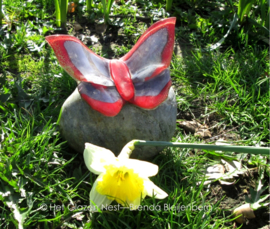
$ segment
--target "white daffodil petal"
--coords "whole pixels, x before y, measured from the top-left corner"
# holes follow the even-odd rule
[[[148,196],[152,197],[153,196],[158,199],[163,199],[167,197],[169,195],[157,186],[151,181],[149,179],[145,179],[144,184],[145,190]]]
[[[115,156],[110,150],[88,143],[85,143],[84,158],[85,163],[88,169],[92,172],[96,174],[99,174],[105,172],[104,165],[105,165],[114,161],[115,161],[116,157]]]
[[[135,148],[134,143],[138,141],[139,140],[133,140],[129,142],[123,147],[123,148],[118,156],[119,159],[128,159],[132,153],[132,152],[134,149]]]
[[[90,193],[90,203],[91,211],[95,212],[96,210],[97,212],[97,207],[101,209],[101,211],[103,207],[106,207],[111,204],[112,200],[109,199],[104,195],[99,194],[96,190],[96,187],[98,183],[98,181],[101,181],[102,179],[102,173],[96,180],[94,183]]]
[[[122,163],[129,168],[134,170],[134,174],[135,173],[139,174],[139,176],[147,178],[145,177],[149,177],[154,176],[158,173],[158,166],[149,162],[137,160],[135,159],[126,159],[128,160],[123,160]]]

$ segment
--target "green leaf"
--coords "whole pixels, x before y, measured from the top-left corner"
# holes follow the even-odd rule
[[[56,23],[57,27],[61,27],[61,15],[59,3],[59,0],[55,0],[54,3],[55,1],[56,16]]]
[[[4,102],[3,103],[7,101],[11,95],[12,94],[4,94],[0,95],[0,102]]]
[[[212,51],[216,49],[221,46],[221,45],[224,41],[227,36],[228,36],[230,32],[237,24],[238,19],[237,14],[234,14],[234,16],[229,29],[227,32],[216,44],[212,45],[209,47],[210,51]]]
[[[136,142],[133,144],[136,146],[159,146],[168,147],[183,148],[202,149],[209,150],[226,151],[243,153],[256,154],[260,154],[269,155],[270,148],[268,147],[259,147],[243,146],[223,145],[200,144],[192,143],[185,143],[173,142],[155,141],[135,140],[131,140]]]
[[[251,204],[251,208],[254,210],[256,210],[263,206],[269,205],[269,201],[268,203],[261,204],[261,202],[265,201],[270,195],[270,194],[266,195],[265,195],[261,197],[259,196],[268,188],[266,187],[263,188],[263,185],[261,180],[260,178],[257,184],[255,189],[251,188],[250,189],[250,197],[246,196],[246,202]]]
[[[238,18],[239,16],[240,23],[242,23],[244,19],[244,16],[248,16],[249,13],[251,9],[252,5],[255,1],[256,0],[239,0],[238,11]]]

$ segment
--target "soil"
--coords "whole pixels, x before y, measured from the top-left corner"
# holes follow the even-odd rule
[[[219,207],[224,210],[226,216],[231,215],[232,210],[244,204],[245,204],[245,196],[250,195],[249,191],[251,187],[255,189],[255,181],[258,177],[258,173],[257,170],[250,170],[249,174],[240,175],[236,183],[232,185],[221,185],[217,182],[211,185],[210,189],[211,193],[206,197],[213,202],[213,204],[221,200]],[[262,208],[258,210],[254,211],[256,218],[247,220],[246,224],[243,224],[242,229],[256,229],[261,228],[265,229],[269,228],[269,222],[270,212],[268,207],[266,208]],[[266,190],[263,194],[267,194],[270,190]],[[240,225],[234,222],[235,226],[240,226]]]
[[[84,44],[99,49],[103,54],[106,53],[106,58],[110,59],[115,58],[119,58],[115,52],[115,47],[120,47],[123,45],[129,44],[132,37],[128,37],[124,34],[122,32],[121,28],[116,26],[106,26],[102,24],[100,25],[93,23],[89,23],[86,18],[80,18],[79,22],[69,23],[66,30],[55,31],[55,34],[67,34],[67,32],[72,30],[71,34],[83,41]],[[207,198],[215,203],[221,200],[219,207],[224,210],[226,216],[231,215],[231,211],[235,208],[245,203],[245,196],[249,194],[250,187],[255,188],[255,181],[258,175],[257,170],[253,170],[248,174],[239,176],[237,182],[232,185],[221,185],[217,182],[211,184],[210,189],[211,191]],[[177,119],[189,121],[195,120],[201,124],[207,125],[211,133],[211,137],[203,138],[204,142],[212,142],[222,138],[225,140],[239,140],[240,138],[237,132],[238,125],[227,130],[220,126],[215,127],[220,119],[218,115],[213,113],[207,117],[203,117],[205,104],[199,100],[194,100],[194,109],[186,112],[179,111]],[[259,229],[257,228],[265,229],[270,228],[269,223],[270,212],[268,208],[262,208],[254,212],[256,217],[256,218],[250,220],[240,228],[244,229]],[[184,49],[189,49],[182,44],[176,41],[176,50],[179,56]],[[144,20],[138,20],[139,23],[146,23],[149,28],[151,20],[149,18]],[[241,226],[234,223],[234,228]],[[232,222],[225,226],[232,226]],[[267,189],[264,194],[270,193]]]

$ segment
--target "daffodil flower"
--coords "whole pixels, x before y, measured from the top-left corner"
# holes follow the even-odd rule
[[[147,162],[134,159],[128,159],[134,147],[135,140],[128,143],[122,150],[117,158],[110,150],[88,143],[85,144],[84,156],[84,160],[88,169],[99,176],[94,183],[90,195],[90,205],[92,210],[97,208],[101,209],[111,204],[113,200],[125,207],[127,207],[131,210],[136,210],[140,205],[141,201],[146,195],[153,196],[158,199],[162,199],[167,198],[168,194],[155,185],[148,177],[156,175],[158,171],[158,166],[154,164]]]

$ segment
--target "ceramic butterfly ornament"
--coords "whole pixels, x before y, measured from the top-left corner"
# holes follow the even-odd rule
[[[47,41],[53,49],[60,64],[68,74],[79,82],[78,89],[81,96],[91,107],[106,116],[114,116],[118,114],[126,101],[144,109],[153,109],[160,105],[167,97],[171,85],[171,81],[169,67],[173,51],[174,43],[174,33],[176,18],[168,18],[155,23],[143,34],[133,48],[124,56],[118,60],[114,59],[110,60],[98,56],[87,47],[78,39],[72,36],[64,35],[54,35],[45,37]]]

